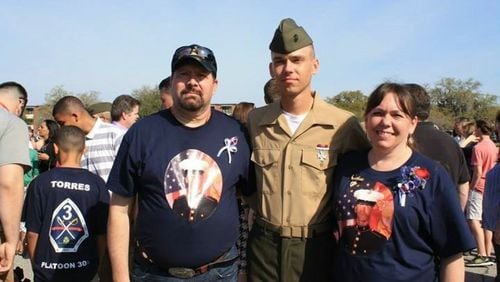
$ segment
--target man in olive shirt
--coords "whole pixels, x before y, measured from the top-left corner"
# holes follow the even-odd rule
[[[319,61],[315,56],[312,40],[303,28],[297,26],[293,19],[283,19],[277,29],[270,45],[271,55],[270,72],[275,82],[276,90],[281,96],[281,100],[251,112],[248,121],[253,150],[252,159],[255,166],[257,190],[254,198],[256,215],[256,223],[249,236],[248,255],[248,272],[250,281],[331,281],[332,257],[334,243],[331,206],[331,196],[333,192],[330,183],[338,155],[349,151],[368,147],[368,143],[357,119],[350,113],[327,103],[320,98],[319,94],[311,89],[311,78],[319,69]]]

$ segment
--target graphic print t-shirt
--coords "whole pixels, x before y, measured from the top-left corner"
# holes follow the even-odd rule
[[[471,249],[475,244],[460,208],[455,190],[449,187],[455,187],[446,171],[435,162],[415,152],[404,165],[411,168],[424,168],[430,173],[423,190],[416,189],[413,194],[406,196],[403,204],[396,187],[401,180],[402,171],[398,169],[393,171],[381,172],[370,169],[367,152],[356,152],[347,155],[339,161],[334,180],[334,211],[340,235],[339,247],[335,254],[335,281],[435,281],[440,276],[435,263],[435,257],[445,258]]]
[[[159,266],[198,267],[214,260],[233,247],[238,236],[239,223],[236,196],[236,187],[246,182],[250,157],[250,149],[242,126],[233,119],[213,109],[209,122],[199,128],[188,128],[179,123],[168,109],[138,121],[125,135],[107,184],[108,189],[117,194],[128,197],[139,195],[139,211],[136,223],[135,236],[141,252],[146,253],[151,260]]]
[[[38,176],[29,186],[25,203],[26,219],[26,226],[28,231],[39,234],[36,249],[34,271],[35,281],[89,281],[95,276],[99,262],[98,258],[96,240],[97,235],[105,234],[108,214],[109,194],[102,179],[86,170],[77,168],[55,168]]]

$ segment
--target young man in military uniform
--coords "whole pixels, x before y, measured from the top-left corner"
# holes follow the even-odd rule
[[[327,103],[320,98],[319,94],[311,89],[311,78],[319,69],[319,61],[315,56],[312,40],[303,28],[299,26],[291,19],[283,19],[278,27],[270,44],[272,61],[269,66],[270,72],[275,82],[276,90],[281,96],[280,101],[255,110],[249,115],[249,128],[253,149],[252,160],[255,165],[257,192],[255,196],[256,223],[250,234],[248,250],[248,269],[250,281],[331,281],[332,258],[334,242],[331,203],[332,188],[330,183],[338,155],[348,151],[368,147],[367,140],[357,119],[350,113]]]

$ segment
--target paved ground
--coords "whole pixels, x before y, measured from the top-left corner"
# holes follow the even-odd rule
[[[494,282],[495,278],[497,272],[496,265],[492,266],[486,267],[467,267],[466,269],[465,282]],[[16,256],[15,266],[20,266],[24,271],[25,278],[27,278],[33,281],[33,274],[31,268],[30,261],[19,256]],[[467,256],[465,259],[467,260],[472,258],[472,256]]]
[[[497,273],[496,263],[495,265],[486,267],[466,267],[466,272],[465,281],[468,282],[495,282],[495,278]],[[466,255],[465,260],[470,260],[474,257],[472,256],[467,256]]]

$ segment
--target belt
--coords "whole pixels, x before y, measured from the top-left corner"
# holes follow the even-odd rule
[[[167,267],[162,267],[154,263],[140,246],[137,241],[137,258],[143,263],[150,265],[154,265],[160,269],[167,272],[170,275],[174,277],[184,279],[188,279],[193,277],[207,272],[215,268],[228,266],[233,264],[238,258],[238,256],[230,259],[225,259],[225,257],[229,251],[229,250],[225,252],[215,260],[203,265],[196,268],[176,267],[171,266]]]
[[[306,226],[277,226],[264,220],[260,218],[256,218],[255,223],[264,230],[269,231],[278,235],[282,237],[293,238],[312,238],[319,235],[333,230],[332,224],[328,223],[322,223]]]

